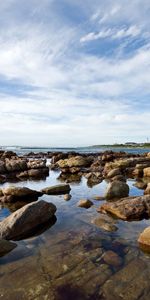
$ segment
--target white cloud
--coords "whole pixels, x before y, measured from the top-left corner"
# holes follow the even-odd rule
[[[91,10],[94,15],[95,7],[99,7],[99,1],[87,1],[86,14],[89,19],[84,23],[73,25],[66,20],[67,16],[59,15],[58,10],[53,8],[56,2],[47,0],[35,6],[36,1],[31,1],[29,10],[28,3],[24,4],[27,11],[32,11],[32,16],[27,14],[25,18],[19,0],[8,1],[0,9],[3,19],[0,29],[0,79],[4,82],[3,91],[0,95],[0,135],[2,144],[26,144],[58,146],[92,144],[108,142],[115,142],[116,136],[130,136],[134,137],[148,135],[150,128],[150,114],[143,105],[139,114],[140,102],[144,101],[150,92],[150,45],[147,40],[147,45],[136,50],[125,57],[119,56],[117,48],[114,56],[105,56],[105,52],[100,54],[98,48],[96,53],[86,51],[79,41],[82,35],[81,43],[93,40],[108,38],[112,40],[126,38],[130,40],[140,37],[146,32],[143,28],[141,16],[131,18],[131,14],[129,11],[129,25],[120,23],[120,19],[127,20],[127,10],[131,10],[131,4],[127,0],[126,9],[122,16],[122,6],[118,0],[114,7],[113,1],[106,1],[108,5],[102,4],[103,17],[99,12],[92,19],[92,24],[96,21],[98,25],[91,28],[91,33],[86,33],[91,24]],[[109,18],[119,20],[118,24],[114,23],[113,26],[108,26]],[[81,14],[86,6],[80,1],[74,1],[81,9]],[[139,11],[140,4],[134,1],[135,9]],[[97,26],[102,26],[102,16],[104,25],[97,31]],[[144,14],[143,24],[148,23]],[[150,104],[145,102],[147,108]]]

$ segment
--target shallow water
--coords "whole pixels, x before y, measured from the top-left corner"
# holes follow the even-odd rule
[[[54,225],[39,235],[28,239],[17,242],[17,247],[11,252],[0,259],[0,298],[5,300],[38,299],[62,300],[77,299],[99,299],[114,300],[124,299],[128,300],[145,299],[150,299],[149,276],[150,278],[150,259],[149,255],[142,252],[138,247],[137,240],[139,233],[150,224],[149,220],[129,222],[120,221],[116,220],[116,225],[118,229],[116,232],[108,232],[98,227],[90,221],[99,216],[96,209],[103,201],[99,201],[93,200],[93,196],[103,196],[105,190],[107,185],[105,181],[91,188],[87,186],[86,178],[82,178],[81,182],[71,184],[71,200],[65,201],[63,196],[42,196],[41,199],[54,203],[57,208],[56,216],[57,220]],[[18,186],[24,186],[39,190],[43,188],[61,182],[57,180],[59,172],[50,171],[50,175],[46,180],[34,181],[24,181],[12,184]],[[77,202],[84,198],[92,199],[94,205],[89,210],[77,207]],[[130,195],[142,195],[143,191],[133,186],[134,180],[129,180],[128,183],[130,187]],[[10,210],[7,206],[0,209],[0,220],[10,214]],[[114,259],[110,261],[110,250],[117,254],[117,264]],[[0,186],[3,187],[10,185],[7,183]]]

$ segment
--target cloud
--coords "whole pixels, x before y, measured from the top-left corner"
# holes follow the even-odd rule
[[[120,39],[128,37],[137,37],[141,32],[140,28],[139,28],[135,25],[134,25],[127,28],[122,28],[118,30],[119,29],[112,28],[114,29],[108,28],[109,29],[104,29],[97,33],[91,32],[81,38],[80,41],[82,43],[91,41],[101,39],[107,38],[114,39]]]
[[[128,1],[124,5],[117,1],[106,1],[100,4],[98,0],[88,1],[86,7],[80,0],[76,1],[62,0],[61,7],[58,1],[45,0],[41,2],[33,0],[29,2],[23,0],[22,4],[17,0],[6,0],[0,8],[1,15],[0,28],[0,103],[1,107],[0,114],[0,128],[1,144],[8,144],[66,146],[71,146],[122,141],[129,136],[137,139],[147,136],[150,129],[149,101],[150,89],[150,46],[149,33],[145,27],[149,20],[147,13],[149,3],[144,1],[142,7],[139,1],[134,2],[135,11],[133,5]],[[101,44],[92,43],[93,40],[100,40]],[[126,43],[126,47],[123,47],[123,39]],[[80,11],[80,20],[77,16]]]

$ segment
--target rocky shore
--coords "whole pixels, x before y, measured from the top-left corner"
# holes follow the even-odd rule
[[[130,243],[125,243],[125,231],[134,231],[141,221],[150,219],[150,154],[134,155],[121,152],[106,151],[102,153],[79,154],[74,152],[66,153],[42,153],[19,156],[12,152],[0,152],[0,176],[1,180],[0,197],[0,209],[9,209],[10,214],[0,221],[0,256],[3,260],[0,274],[1,278],[0,293],[2,299],[44,299],[60,299],[96,299],[111,300],[115,299],[138,300],[149,299],[150,292],[148,279],[150,274],[149,254],[150,250],[150,227],[143,226],[141,231],[133,235],[135,240],[133,248]],[[88,192],[76,198],[74,187],[79,187],[83,180],[87,187],[86,191],[104,185],[103,193],[99,192],[92,196]],[[140,192],[140,196],[131,194],[130,180],[133,180],[134,185]],[[53,184],[48,184],[52,181],[44,181],[49,173],[49,179],[54,171],[58,182]],[[126,228],[119,237],[120,224]],[[15,253],[21,253],[21,259],[16,259]],[[73,219],[72,215],[76,215],[76,223]],[[68,214],[64,211],[70,206]],[[32,187],[32,182],[36,182],[36,186]],[[11,261],[7,264],[7,256]],[[25,186],[28,181],[31,185]],[[57,226],[53,226],[56,222]]]
[[[26,231],[31,230],[38,225],[48,221],[55,213],[56,209],[51,203],[47,204],[43,200],[36,203],[34,201],[45,194],[48,195],[59,195],[64,194],[64,199],[68,201],[71,197],[70,193],[71,189],[69,183],[80,182],[82,177],[86,178],[88,187],[94,186],[105,180],[107,183],[107,188],[104,195],[98,195],[97,200],[103,200],[103,202],[97,210],[102,216],[100,221],[96,220],[96,224],[102,224],[101,227],[110,229],[110,219],[104,218],[106,213],[122,220],[140,220],[146,218],[150,218],[150,153],[140,155],[130,154],[123,152],[106,151],[102,153],[81,154],[73,152],[63,153],[59,152],[37,153],[39,154],[31,153],[18,157],[16,153],[9,151],[10,152],[0,151],[0,182],[2,183],[26,180],[39,180],[49,175],[50,170],[59,171],[58,178],[62,183],[59,185],[46,187],[38,192],[25,187],[15,187],[11,186],[0,189],[0,201],[2,206],[7,203],[12,204],[16,202],[23,203],[19,207],[19,209],[7,218],[0,222],[0,235],[2,239],[12,239],[23,234],[22,230],[16,234],[12,234],[8,233],[8,228],[18,232],[18,227],[22,228],[24,225],[21,220],[25,220],[26,224],[30,224]],[[143,190],[143,196],[129,196],[130,191],[127,180],[131,178],[134,179],[136,187]],[[140,246],[146,243],[146,249],[150,248],[150,230],[147,230],[139,241]],[[78,202],[77,206],[89,209],[93,204],[92,199],[82,199]],[[52,214],[47,212],[53,207]],[[115,228],[113,221],[112,222],[112,228]],[[33,218],[33,223],[31,222],[30,217]],[[46,212],[45,207],[49,205]],[[32,215],[34,211],[34,218]],[[47,165],[47,159],[49,162]]]

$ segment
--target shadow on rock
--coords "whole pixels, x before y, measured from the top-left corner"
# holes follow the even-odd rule
[[[55,225],[55,224],[57,220],[56,216],[53,216],[50,220],[44,223],[37,226],[33,229],[27,232],[26,233],[26,234],[19,235],[16,239],[13,240],[17,241],[27,239],[29,238],[38,236],[42,234],[49,229],[54,225]]]

